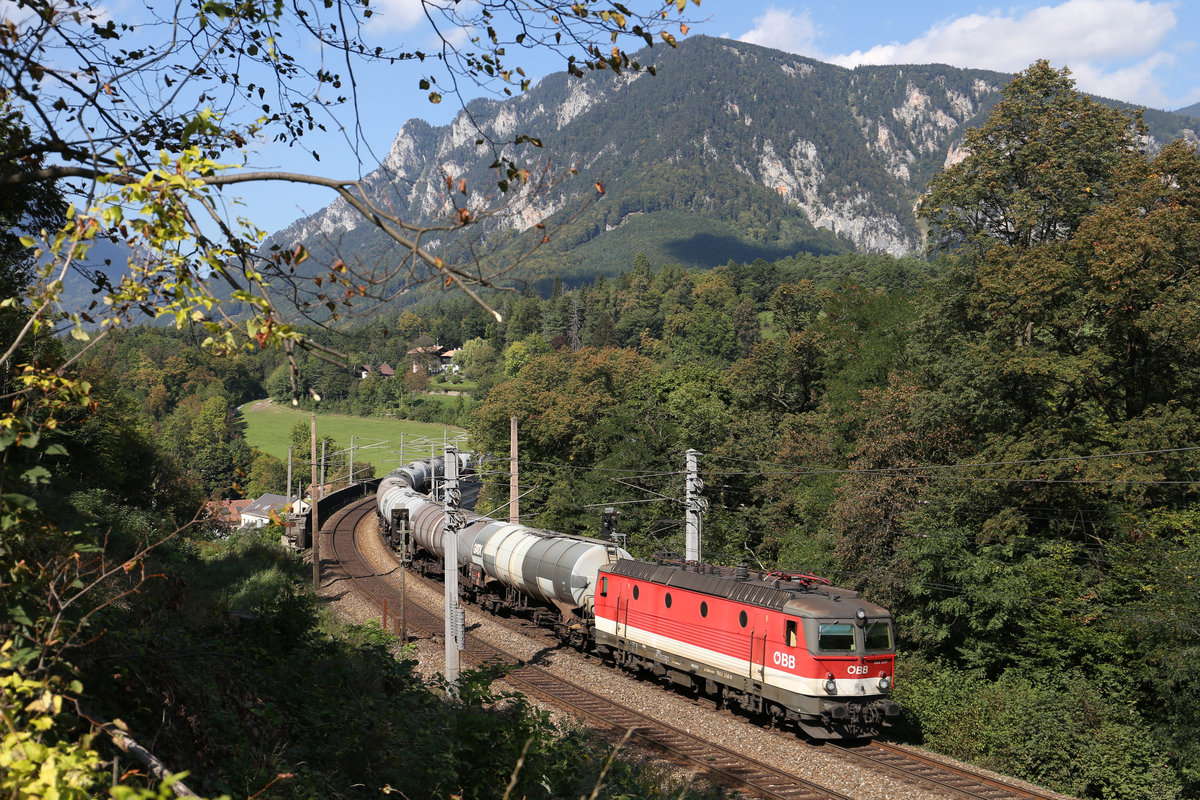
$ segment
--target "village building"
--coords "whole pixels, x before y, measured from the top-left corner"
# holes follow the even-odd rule
[[[268,493],[263,495],[245,508],[240,511],[241,527],[263,527],[272,522],[272,513],[279,521],[284,519],[293,503],[291,498],[281,495]]]

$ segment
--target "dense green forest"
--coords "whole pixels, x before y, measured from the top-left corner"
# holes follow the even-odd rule
[[[44,387],[36,412],[6,408],[0,635],[6,721],[0,788],[14,789],[55,752],[55,779],[89,793],[112,746],[84,734],[87,715],[120,719],[201,792],[278,797],[375,795],[384,785],[411,797],[500,797],[493,775],[506,773],[530,740],[520,793],[531,798],[581,795],[604,755],[579,732],[558,732],[519,699],[491,695],[484,675],[452,703],[418,681],[382,630],[338,627],[304,588],[299,562],[257,534],[227,538],[190,521],[203,498],[251,495],[277,482],[280,464],[245,444],[234,408],[261,395],[322,409],[467,423],[475,450],[506,455],[510,415],[519,418],[525,512],[533,525],[594,535],[605,503],[621,508],[620,527],[639,556],[682,550],[683,451],[699,449],[707,499],[703,549],[708,560],[814,570],[893,609],[901,654],[895,693],[905,712],[896,736],[1084,798],[1200,798],[1200,713],[1195,706],[1200,442],[1200,155],[1180,142],[1149,154],[1138,149],[1138,121],[1076,93],[1068,76],[1040,63],[1018,76],[983,126],[967,135],[965,160],[935,176],[921,208],[934,247],[932,260],[809,253],[698,270],[633,254],[619,276],[488,295],[502,322],[460,295],[349,329],[305,331],[316,347],[290,354],[197,347],[205,332],[136,329],[89,346],[44,335],[23,339],[20,363],[58,364],[74,383]],[[607,781],[604,796],[659,797],[672,792],[652,774],[624,767]],[[423,348],[454,347],[457,373],[435,375]],[[318,701],[316,678],[355,703],[339,712]],[[421,749],[426,735],[451,744],[455,757],[443,764]],[[4,330],[20,328],[28,312],[11,304],[0,309]],[[361,377],[357,366],[387,363],[397,375]],[[486,482],[482,502],[502,502],[506,486]],[[349,734],[330,750],[327,728]],[[447,404],[431,390],[463,391]]]

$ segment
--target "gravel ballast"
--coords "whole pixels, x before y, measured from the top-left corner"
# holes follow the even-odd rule
[[[469,605],[465,608],[468,634],[524,660],[537,658],[537,665],[570,682],[733,751],[767,763],[809,781],[862,800],[927,800],[947,795],[846,761],[790,731],[771,730],[726,710],[716,710],[708,699],[694,700],[656,684],[634,678],[598,660],[565,647],[549,650],[543,633],[518,631],[509,620],[501,620]],[[360,623],[381,617],[379,610],[326,568],[320,591],[340,617]],[[441,637],[411,639],[422,674],[430,678],[444,670],[444,647]],[[364,558],[377,574],[393,573],[398,568],[395,556],[378,535],[361,537]],[[406,595],[426,609],[439,609],[443,602],[441,590],[419,579],[406,580]],[[997,774],[996,778],[1020,787],[1021,782]],[[671,771],[678,777],[682,770],[675,764]],[[555,709],[549,709],[560,719],[563,715]],[[364,523],[374,526],[373,518]]]

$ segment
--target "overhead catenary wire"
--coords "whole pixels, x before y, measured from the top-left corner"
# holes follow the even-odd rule
[[[806,475],[829,475],[903,477],[915,480],[990,483],[1044,484],[1115,485],[1170,485],[1199,486],[1200,481],[1157,479],[1069,479],[1034,477],[976,476],[948,475],[928,475],[908,473],[894,473],[883,470],[867,470],[821,467],[804,467],[795,469],[768,469],[739,472],[723,472],[725,476],[762,477],[784,477]]]
[[[911,467],[881,468],[871,471],[905,471],[929,469],[947,469],[970,468],[984,466],[1005,466],[1060,462],[1078,460],[1090,460],[1106,458],[1122,458],[1134,456],[1157,455],[1200,451],[1200,445],[1184,447],[1134,451],[1124,451],[1112,453],[1053,457],[1041,459],[1014,460],[990,462],[967,462],[945,465],[915,465]],[[707,461],[730,461],[742,463],[761,463],[763,459],[747,459],[730,456],[708,455]]]

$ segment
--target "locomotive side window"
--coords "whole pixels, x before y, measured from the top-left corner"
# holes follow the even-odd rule
[[[797,647],[797,622],[794,620],[786,620],[785,627],[785,641],[788,647]]]
[[[702,617],[707,617],[708,611],[708,607],[706,601],[702,601],[700,605],[700,613]]]
[[[864,630],[865,644],[865,650],[889,650],[893,648],[891,628],[889,622],[879,621],[867,622]]]
[[[670,608],[672,604],[672,598],[669,592],[665,596],[665,600],[664,600],[666,608]]]
[[[822,651],[855,651],[855,645],[854,626],[849,623],[821,623],[818,630],[818,648]]]
[[[600,583],[600,595],[606,597],[607,595],[607,577],[602,577]]]
[[[745,628],[747,626],[748,620],[746,612],[743,609],[739,614],[739,624],[741,628]]]
[[[639,595],[639,587],[635,584],[632,591],[633,599],[638,599]]]

